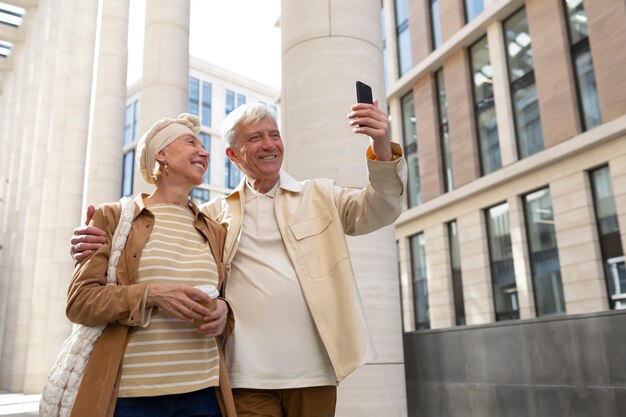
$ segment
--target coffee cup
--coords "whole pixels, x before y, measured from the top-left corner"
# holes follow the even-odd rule
[[[217,297],[219,296],[219,292],[214,285],[199,285],[194,287],[195,288],[200,290],[207,294],[211,298],[210,302],[203,299],[194,300],[205,307],[213,312],[217,307]],[[204,319],[194,319],[194,323],[196,327],[200,326],[204,323]]]

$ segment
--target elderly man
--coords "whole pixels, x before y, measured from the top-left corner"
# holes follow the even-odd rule
[[[347,119],[354,133],[368,135],[372,141],[366,153],[369,177],[368,185],[362,189],[341,188],[325,178],[298,182],[282,170],[283,144],[274,114],[263,104],[246,104],[236,109],[225,119],[222,130],[227,156],[246,176],[230,195],[210,202],[202,208],[217,220],[228,225],[224,256],[227,278],[224,287],[224,295],[234,310],[236,329],[227,342],[226,353],[238,417],[267,416],[334,416],[337,383],[357,368],[375,358],[344,235],[366,234],[392,223],[400,213],[406,176],[406,165],[399,146],[388,139],[388,116],[378,108],[376,100],[373,104],[354,104]],[[73,239],[75,258],[82,256],[80,244],[84,236]]]

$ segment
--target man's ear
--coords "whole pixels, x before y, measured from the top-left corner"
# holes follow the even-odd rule
[[[225,151],[226,155],[233,163],[238,164],[237,156],[232,148],[228,147]]]

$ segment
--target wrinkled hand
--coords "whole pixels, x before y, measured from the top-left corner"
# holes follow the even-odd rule
[[[223,334],[225,328],[227,323],[228,308],[227,303],[223,300],[217,298],[217,308],[208,315],[204,317],[204,324],[198,327],[198,333],[205,335],[207,337],[214,337]]]
[[[87,211],[87,216],[85,221],[85,225],[74,229],[72,238],[70,242],[71,244],[70,253],[72,257],[76,262],[80,262],[90,256],[106,242],[105,232],[98,228],[89,225],[95,211],[95,206],[89,205]]]
[[[378,108],[378,100],[375,99],[373,104],[361,103],[354,104],[351,108],[352,112],[347,116],[349,121],[348,124],[353,127],[353,132],[359,134],[367,134],[371,139],[371,146],[377,160],[384,161],[388,161],[392,160],[392,156],[391,145],[389,137],[389,119],[387,114]]]
[[[210,297],[204,292],[189,285],[173,284],[161,284],[151,283],[148,287],[147,306],[155,306],[168,313],[172,316],[182,320],[202,319],[204,317],[211,315],[211,311],[194,300],[201,300],[210,301]]]

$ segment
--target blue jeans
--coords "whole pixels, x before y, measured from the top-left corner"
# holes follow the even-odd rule
[[[139,397],[119,398],[117,399],[114,417],[221,417],[221,414],[214,387],[210,387],[201,390],[188,393],[167,395],[148,397]]]

